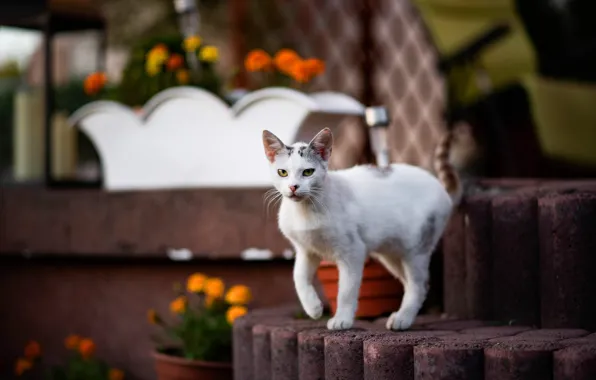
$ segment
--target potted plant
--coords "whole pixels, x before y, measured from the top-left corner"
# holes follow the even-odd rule
[[[107,77],[105,73],[99,72],[92,73],[85,79],[84,88],[86,94],[97,99],[106,99],[115,100],[139,110],[150,99],[159,92],[172,87],[181,86],[192,86],[202,88],[216,95],[221,97],[221,79],[216,70],[216,65],[219,59],[219,52],[218,47],[204,43],[200,36],[192,36],[185,38],[179,35],[153,38],[142,42],[132,49],[131,56],[122,74],[122,81],[106,92]]]
[[[249,52],[246,57],[244,62],[245,70],[250,73],[251,85],[251,90],[256,90],[265,87],[277,86],[278,87],[289,87],[301,91],[305,91],[309,83],[316,77],[324,73],[325,69],[325,62],[318,58],[303,58],[294,50],[285,48],[278,51],[272,56],[261,49],[255,49]]]
[[[157,347],[153,354],[158,380],[193,379],[202,380],[215,379],[220,380],[233,379],[232,364],[232,327],[234,320],[247,312],[246,305],[250,302],[251,296],[250,289],[243,285],[233,286],[226,291],[224,282],[218,278],[210,278],[198,272],[188,277],[185,290],[180,286],[176,286],[177,297],[170,303],[170,311],[174,320],[168,322],[152,309],[148,313],[149,322],[161,329],[162,334],[155,337]]]
[[[50,380],[124,380],[124,372],[115,368],[111,368],[104,362],[94,356],[96,345],[90,338],[83,338],[77,335],[70,335],[65,340],[65,345],[69,352],[69,357],[63,366],[55,366],[46,372],[46,378]],[[35,364],[42,363],[42,350],[40,344],[36,341],[31,341],[26,346],[24,350],[23,356],[17,359],[14,370],[16,376],[31,376],[31,378],[39,378]]]
[[[357,317],[366,318],[377,317],[398,310],[403,296],[403,287],[400,281],[391,275],[377,260],[367,259],[364,268],[362,282],[360,289],[358,308],[356,314]],[[335,263],[328,261],[323,261],[317,271],[317,276],[322,286],[325,297],[328,299],[332,314],[336,312],[339,273]]]

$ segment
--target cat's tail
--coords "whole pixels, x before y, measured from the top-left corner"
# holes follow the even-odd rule
[[[443,185],[453,201],[454,205],[458,205],[463,194],[463,188],[462,183],[457,171],[451,163],[449,159],[452,143],[453,143],[454,135],[452,131],[447,131],[441,139],[439,143],[435,148],[433,165],[435,173],[439,180]]]

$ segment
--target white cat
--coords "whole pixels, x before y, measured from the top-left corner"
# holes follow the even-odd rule
[[[280,230],[293,245],[296,253],[293,277],[297,293],[304,310],[311,318],[319,319],[324,309],[313,285],[313,278],[321,259],[335,261],[340,274],[337,311],[327,324],[328,329],[347,329],[353,326],[364,264],[368,254],[377,259],[403,283],[405,292],[400,309],[392,314],[387,321],[387,329],[404,330],[411,326],[426,297],[431,255],[442,234],[452,210],[461,193],[459,178],[448,162],[451,134],[447,134],[437,149],[435,155],[435,166],[439,179],[421,168],[404,164],[392,164],[388,170],[383,171],[374,166],[358,166],[343,170],[328,171],[328,161],[331,154],[333,139],[331,131],[326,128],[317,134],[309,144],[300,142],[287,146],[269,131],[263,131],[263,142],[277,196],[283,196],[278,219]]]

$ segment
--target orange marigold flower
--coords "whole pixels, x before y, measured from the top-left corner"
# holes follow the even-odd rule
[[[41,354],[41,348],[40,344],[36,341],[31,341],[25,346],[24,353],[25,357],[30,360],[32,360],[40,356]]]
[[[101,91],[105,86],[107,82],[107,77],[105,73],[99,72],[90,74],[85,80],[84,83],[84,90],[86,94],[91,96],[95,95]]]
[[[271,70],[273,62],[271,57],[268,53],[261,49],[256,49],[249,52],[246,57],[244,63],[246,70],[250,72],[263,71],[267,71]]]
[[[121,370],[113,368],[114,369],[110,369],[108,375],[108,380],[123,380],[124,378],[124,374]]]
[[[96,347],[94,342],[90,339],[86,338],[81,340],[78,348],[80,353],[83,358],[87,359],[93,356]]]
[[[17,376],[21,376],[23,373],[32,368],[33,364],[31,361],[23,358],[19,358],[16,362],[14,371]]]
[[[292,78],[298,82],[303,83],[308,82],[311,78],[311,73],[308,67],[304,61],[295,62],[290,71],[289,74]]]
[[[182,85],[188,84],[190,79],[190,75],[188,70],[183,69],[179,69],[181,70],[176,71],[176,78],[178,83]]]
[[[248,312],[247,311],[246,307],[242,306],[231,306],[226,313],[226,318],[229,324],[233,324],[233,323],[237,318],[242,316],[246,314]]]
[[[250,290],[247,286],[241,285],[236,285],[229,289],[226,295],[225,299],[227,303],[234,305],[244,305],[251,301],[251,294]]]
[[[198,273],[197,273],[190,275],[187,281],[186,288],[187,286],[187,291],[191,293],[198,293],[204,290],[205,285],[207,281],[207,277],[204,274]]]
[[[180,296],[174,300],[170,303],[170,309],[173,314],[181,314],[186,310],[186,306],[187,300],[185,296]]]
[[[81,341],[81,337],[73,334],[68,336],[65,340],[65,347],[68,349],[74,350],[78,349],[79,345]]]
[[[206,295],[213,298],[221,298],[223,295],[225,290],[225,286],[222,280],[218,278],[211,278],[206,281],[205,286],[205,290],[204,290]]]
[[[322,74],[325,70],[325,65],[324,61],[321,60],[316,58],[311,58],[304,61],[304,65],[306,66],[308,71],[310,72],[311,76],[314,76]]]
[[[279,71],[287,74],[290,73],[295,63],[301,60],[300,56],[294,51],[290,49],[282,49],[275,54],[274,61],[275,65]]]
[[[178,54],[174,54],[170,56],[170,57],[167,61],[166,66],[167,70],[171,71],[175,71],[180,68],[183,67],[184,63],[184,59],[182,55]]]

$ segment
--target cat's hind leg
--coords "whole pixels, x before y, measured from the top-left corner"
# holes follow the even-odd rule
[[[428,286],[430,257],[432,251],[425,254],[422,253],[404,257],[402,261],[404,272],[404,294],[401,305],[398,311],[391,314],[386,324],[387,329],[394,330],[404,330],[409,328],[413,323],[426,298]]]
[[[401,257],[395,253],[395,255],[383,254],[374,252],[370,254],[374,259],[378,260],[387,270],[405,286],[405,277],[403,265],[401,261]]]

